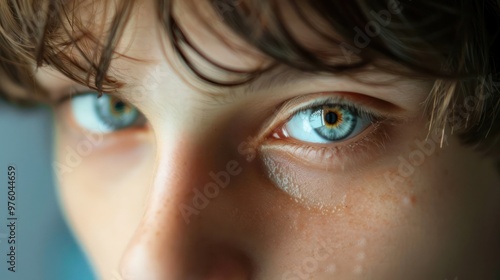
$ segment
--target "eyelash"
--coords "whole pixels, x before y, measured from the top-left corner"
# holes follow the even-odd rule
[[[290,117],[284,122],[288,121],[295,115],[302,112],[306,112],[309,110],[319,108],[324,106],[333,105],[338,105],[343,106],[351,111],[356,115],[360,117],[365,117],[369,119],[373,124],[378,122],[384,119],[384,118],[380,113],[369,110],[356,105],[351,101],[344,98],[338,97],[331,97],[331,96],[324,99],[317,99],[313,101],[309,104],[298,108],[293,111],[290,115]]]

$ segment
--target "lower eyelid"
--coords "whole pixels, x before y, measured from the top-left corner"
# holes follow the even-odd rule
[[[287,155],[292,159],[301,162],[306,165],[313,166],[320,169],[337,170],[345,170],[355,166],[359,166],[367,161],[371,160],[381,153],[390,137],[390,132],[386,131],[393,125],[386,122],[378,122],[358,136],[343,142],[345,143],[321,144],[307,143],[295,140],[271,139],[265,142],[260,148],[261,153],[266,154],[267,151],[278,151]]]
[[[306,206],[308,210],[318,210],[324,214],[332,214],[341,209],[345,205],[347,194],[354,189],[346,187],[351,180],[345,176],[339,176],[332,173],[302,165],[304,164],[289,161],[286,156],[275,151],[261,155],[263,165],[267,170],[268,179],[273,182],[275,186],[301,205]]]

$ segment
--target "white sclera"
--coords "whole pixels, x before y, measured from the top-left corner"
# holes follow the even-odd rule
[[[95,107],[96,105],[97,95],[91,94],[82,95],[76,96],[71,99],[71,105],[74,118],[78,125],[87,130],[91,132],[100,133],[109,133],[113,131],[113,129],[103,122],[100,118],[97,112]]]

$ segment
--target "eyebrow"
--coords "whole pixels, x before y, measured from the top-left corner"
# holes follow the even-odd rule
[[[245,95],[258,92],[263,92],[278,88],[285,86],[288,86],[317,78],[331,78],[337,76],[357,77],[360,75],[370,74],[374,70],[368,70],[364,68],[355,69],[348,72],[335,73],[323,72],[308,72],[304,71],[284,65],[263,73],[256,78],[241,86],[241,88],[237,90],[238,94]]]
[[[362,73],[366,73],[366,69],[359,69],[346,73],[338,74],[340,73],[316,72],[307,72],[285,65],[280,65],[264,72],[247,82],[237,86],[216,86],[218,94],[209,94],[216,99],[222,98],[223,99],[228,97],[233,98],[240,98],[258,93],[270,91],[274,89],[281,88],[285,86],[290,86],[315,79],[333,77],[337,75],[356,76]],[[127,94],[119,94],[118,96],[124,101],[132,103],[134,97]]]
[[[257,93],[261,93],[284,87],[285,86],[291,86],[314,78],[327,77],[326,74],[306,72],[287,66],[279,66],[274,69],[264,72],[253,79],[239,86],[223,88],[219,91],[220,95],[214,96],[215,99],[221,98],[223,99],[228,97],[233,98],[240,98],[246,96],[253,95]]]
[[[244,95],[251,93],[265,91],[291,84],[311,77],[319,75],[320,74],[315,74],[298,70],[293,68],[287,67],[279,67],[263,74],[255,79],[244,85],[243,86],[242,91]]]

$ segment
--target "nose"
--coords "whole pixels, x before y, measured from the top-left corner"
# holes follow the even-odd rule
[[[251,278],[251,265],[249,257],[234,240],[227,242],[222,236],[228,233],[221,233],[213,221],[225,221],[222,213],[208,210],[217,199],[231,199],[221,195],[217,198],[215,194],[224,192],[227,177],[237,170],[230,160],[216,172],[212,172],[214,164],[201,161],[196,142],[190,142],[186,137],[159,145],[153,183],[142,218],[122,257],[120,264],[120,272],[123,280],[216,280],[229,279],[242,280]]]

